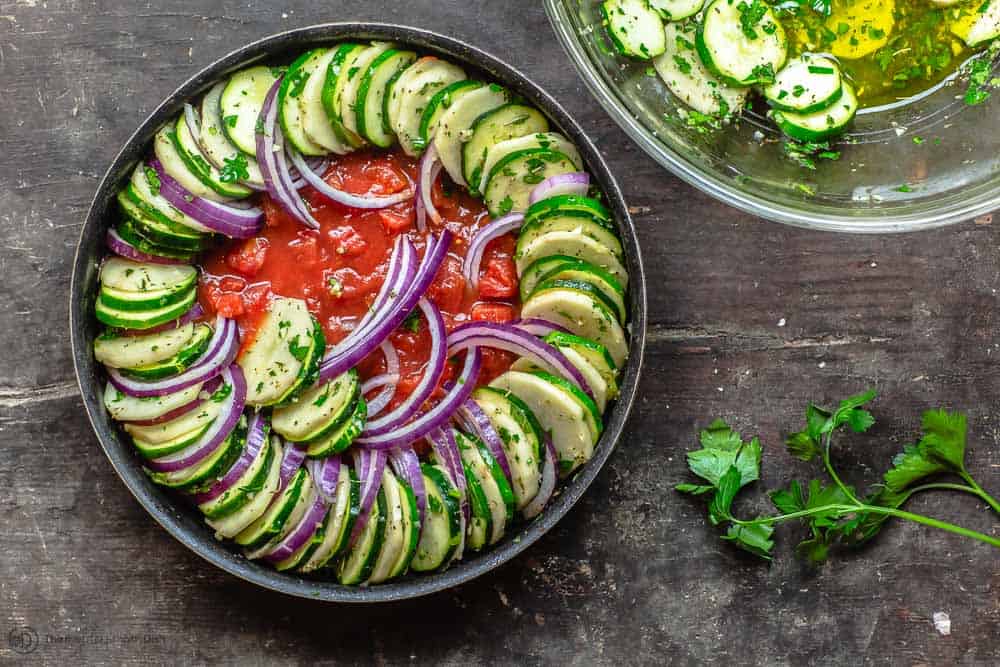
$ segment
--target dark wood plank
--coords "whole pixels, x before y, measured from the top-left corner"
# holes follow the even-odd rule
[[[1000,490],[1000,384],[992,371],[1000,346],[996,336],[997,226],[986,219],[916,236],[871,238],[807,233],[754,220],[685,186],[633,146],[587,94],[551,35],[539,3],[433,1],[348,3],[205,2],[0,2],[0,349],[6,376],[0,383],[0,543],[0,661],[17,661],[8,633],[31,627],[41,643],[31,657],[44,663],[377,662],[644,664],[997,664],[1000,660],[1000,572],[995,551],[949,535],[894,525],[871,547],[812,572],[795,562],[790,553],[794,530],[782,532],[778,560],[770,568],[742,556],[717,539],[698,504],[675,496],[670,487],[685,477],[683,454],[706,421],[721,415],[765,440],[764,486],[775,487],[810,471],[783,453],[781,437],[798,424],[805,399],[831,400],[871,385],[880,389],[875,437],[846,443],[850,478],[878,475],[894,452],[916,435],[919,411],[937,405],[966,409],[972,429],[970,463],[991,490]],[[640,400],[623,443],[584,500],[554,531],[515,562],[475,583],[422,600],[378,607],[345,608],[286,598],[254,588],[210,567],[171,539],[135,503],[106,462],[80,409],[64,332],[69,269],[79,225],[98,177],[143,115],[183,79],[230,48],[280,29],[332,20],[377,20],[409,23],[464,38],[514,63],[565,103],[600,143],[636,212],[650,279],[650,345]],[[996,535],[997,521],[968,499],[923,497],[913,507]],[[952,634],[940,636],[930,621],[936,611],[950,614]]]

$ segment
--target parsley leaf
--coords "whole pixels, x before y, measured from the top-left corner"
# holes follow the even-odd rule
[[[230,158],[224,158],[224,165],[220,172],[220,180],[225,183],[234,183],[243,180],[249,179],[248,164],[246,157],[242,154],[238,154],[234,157]]]

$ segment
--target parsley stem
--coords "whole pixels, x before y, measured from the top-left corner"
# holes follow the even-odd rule
[[[1000,548],[1000,539],[950,523],[938,520],[933,518],[896,509],[876,506],[867,506],[861,511],[868,511],[911,521],[981,541],[994,547]]]
[[[811,508],[792,513],[745,521],[730,517],[733,523],[744,526],[759,525],[767,525],[814,515],[836,512],[842,515],[853,513],[869,513],[886,515],[915,522],[981,541],[994,547],[1000,548],[1000,539],[953,524],[925,516],[887,507],[868,505],[861,503],[852,505],[834,504]]]
[[[832,466],[830,452],[832,445],[832,431],[826,434],[825,442],[825,446],[822,454],[822,458],[827,471],[831,478],[846,496],[856,504],[861,505],[860,501],[848,487],[843,482]]]
[[[947,490],[963,492],[978,497],[989,505],[998,513],[1000,513],[1000,504],[974,483],[970,486],[952,483],[929,483],[909,489],[906,495],[907,499],[916,493],[931,490]]]
[[[990,505],[993,510],[999,514],[1000,514],[1000,503],[979,486],[973,478],[963,469],[957,473],[975,490],[977,495]]]

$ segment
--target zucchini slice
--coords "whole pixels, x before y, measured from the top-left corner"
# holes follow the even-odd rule
[[[136,398],[123,393],[108,381],[103,397],[104,404],[113,418],[118,421],[143,421],[156,419],[173,411],[189,404],[197,398],[203,385],[200,383],[179,391],[164,396],[144,398]]]
[[[144,263],[117,257],[111,257],[104,262],[100,270],[99,279],[101,285],[118,290],[140,293],[145,291],[192,287],[197,280],[197,270],[191,265],[169,265]]]
[[[268,544],[281,533],[298,507],[303,496],[310,495],[313,483],[312,479],[306,468],[299,468],[280,492],[276,495],[267,509],[260,517],[235,536],[236,543],[250,550],[257,550]]]
[[[842,84],[843,91],[840,99],[829,108],[809,114],[804,114],[781,111],[773,111],[773,118],[780,129],[788,136],[799,141],[816,142],[844,133],[854,118],[858,109],[858,102],[853,87],[845,80]]]
[[[402,490],[393,473],[386,467],[382,481],[381,491],[385,497],[386,520],[384,538],[370,575],[367,579],[367,583],[373,584],[385,582],[392,577],[393,568],[400,558],[404,548],[404,541],[408,537],[405,524]]]
[[[355,103],[355,116],[359,134],[376,146],[386,148],[394,143],[395,137],[387,121],[385,104],[388,89],[398,76],[417,59],[414,52],[388,49],[378,55],[371,63],[362,75]]]
[[[144,380],[156,380],[180,373],[193,365],[206,351],[213,334],[212,328],[204,323],[195,327],[193,335],[181,350],[168,359],[150,364],[122,369],[123,373],[129,376]]]
[[[581,289],[578,285],[573,287],[565,286],[557,286],[536,292],[522,306],[522,318],[538,317],[562,326],[578,336],[594,340],[605,347],[618,367],[622,366],[628,354],[628,344],[625,333],[612,312],[594,293]]]
[[[358,584],[368,580],[373,570],[385,537],[388,509],[384,489],[380,489],[375,502],[372,506],[368,520],[353,546],[340,563],[337,574],[338,581],[344,585]]]
[[[578,151],[572,143],[560,134],[553,132],[541,132],[522,136],[497,143],[490,147],[482,167],[482,179],[477,189],[481,193],[485,192],[490,179],[494,174],[497,165],[508,158],[512,154],[534,149],[542,149],[557,152],[569,158],[579,171],[584,166]]]
[[[467,493],[470,510],[470,516],[466,526],[465,540],[463,546],[476,551],[482,550],[488,543],[493,533],[493,517],[487,497],[480,483],[480,476],[465,462],[463,456],[463,468],[466,479]]]
[[[625,301],[625,290],[613,275],[602,269],[582,260],[564,256],[542,258],[527,268],[521,279],[520,290],[522,302],[528,299],[539,284],[554,280],[584,281],[590,283],[604,294],[606,301],[611,303],[620,323],[624,323],[628,317]]]
[[[659,14],[644,0],[605,0],[601,5],[601,14],[609,36],[614,46],[622,55],[640,59],[651,59],[663,53],[665,46],[663,23]]]
[[[574,367],[580,371],[593,394],[593,400],[599,410],[603,412],[614,388],[610,387],[602,375],[588,360],[571,348],[565,347],[560,350]],[[546,369],[537,366],[528,359],[523,357],[512,363],[511,370],[527,372],[541,371]]]
[[[217,539],[233,538],[261,517],[268,509],[279,490],[281,461],[283,457],[283,450],[277,437],[271,437],[270,442],[270,448],[273,453],[263,485],[259,490],[253,491],[248,502],[233,513],[218,519],[208,519],[207,524],[215,530]]]
[[[477,81],[469,80],[459,80],[439,89],[427,102],[422,112],[419,124],[419,137],[413,141],[414,149],[421,153],[428,146],[433,139],[442,115],[461,97],[480,88],[483,84]]]
[[[695,15],[703,8],[705,0],[648,0],[649,7],[655,11],[666,21],[677,22]],[[669,46],[670,36],[668,32],[667,37],[668,50]]]
[[[222,399],[218,401],[208,400],[203,401],[201,405],[186,413],[172,420],[159,424],[143,426],[125,423],[124,428],[134,439],[155,445],[162,444],[176,440],[196,431],[202,431],[215,420],[219,414]]]
[[[516,248],[515,257],[519,275],[524,275],[528,267],[540,259],[552,256],[565,256],[581,260],[600,268],[613,276],[623,288],[627,288],[628,274],[620,258],[606,246],[585,235],[578,233],[574,230],[548,232],[537,237],[528,242],[524,242],[519,238]]]
[[[683,23],[668,23],[665,28],[666,48],[662,55],[654,59],[653,66],[659,76],[670,91],[686,105],[701,113],[722,119],[729,118],[739,113],[746,105],[749,88],[731,86],[716,77],[703,64],[695,45],[697,24],[691,21]],[[695,0],[700,6],[702,0]]]
[[[257,492],[264,488],[275,454],[275,449],[265,431],[265,440],[257,455],[233,486],[214,499],[200,504],[199,508],[207,519],[216,520],[233,514],[248,504]]]
[[[563,474],[567,474],[590,459],[598,436],[592,427],[593,418],[586,404],[587,397],[578,391],[571,391],[572,385],[552,382],[552,376],[539,372],[528,373],[517,371],[507,371],[492,382],[490,386],[508,391],[525,403],[536,417],[544,430],[549,433],[560,459],[560,468]]]
[[[839,65],[832,59],[816,55],[805,54],[791,60],[778,73],[774,82],[764,87],[763,92],[771,107],[783,111],[805,114],[821,111],[829,108],[842,97],[843,92],[841,71]]]
[[[310,442],[326,438],[346,422],[354,411],[355,403],[360,395],[360,384],[356,370],[352,369],[326,383],[310,388],[291,404],[274,410],[272,418],[272,425],[275,431],[291,442]]]
[[[244,371],[248,388],[247,403],[254,406],[277,405],[290,402],[301,392],[311,386],[315,379],[321,357],[325,352],[325,343],[321,327],[307,309],[304,300],[281,297],[272,301],[251,342],[242,351],[237,361]]]
[[[141,336],[119,336],[110,331],[104,333],[96,338],[94,344],[95,359],[110,368],[124,368],[144,366],[169,359],[182,350],[191,339],[195,328],[194,323],[187,323],[177,328],[153,334]],[[132,417],[139,420],[152,417]],[[197,392],[187,401],[189,402],[196,396]],[[179,403],[173,407],[180,407],[184,403]]]
[[[758,17],[750,14],[750,3],[732,0],[713,0],[706,8],[696,36],[696,47],[703,63],[710,71],[727,84],[738,87],[772,82],[776,74],[786,63],[788,47],[785,31],[769,6],[762,7],[765,11]]]
[[[462,541],[462,525],[459,493],[442,470],[434,465],[422,464],[421,468],[427,496],[427,506],[419,533],[419,542],[410,566],[414,571],[427,572],[446,568]]]
[[[537,495],[540,485],[543,460],[541,427],[526,405],[510,393],[491,387],[482,387],[474,391],[472,398],[482,409],[501,438],[511,471],[511,486],[517,509],[522,509]]]
[[[139,163],[133,172],[130,182],[132,192],[150,207],[175,222],[188,228],[201,233],[211,235],[212,231],[193,218],[185,214],[171,204],[159,194],[160,182],[159,177],[155,169],[143,163]]]
[[[326,518],[323,539],[319,546],[299,568],[303,572],[311,572],[328,566],[336,556],[340,555],[348,546],[349,538],[360,509],[360,482],[352,469],[345,464],[341,464],[333,505]]]
[[[365,74],[373,62],[385,52],[392,48],[391,44],[376,41],[359,53],[350,66],[341,71],[341,75],[346,79],[343,85],[340,102],[340,114],[343,123],[348,132],[361,136],[357,113],[359,93]]]
[[[316,60],[314,69],[307,79],[305,86],[298,98],[302,128],[307,138],[327,151],[342,155],[351,151],[352,147],[343,136],[336,131],[334,122],[328,115],[323,102],[323,95],[326,85],[327,75],[332,61],[340,52],[340,48],[333,48],[326,51]]]
[[[578,167],[569,156],[556,151],[538,148],[516,152],[508,155],[494,165],[483,195],[488,209],[493,217],[500,217],[512,211],[523,211],[527,208],[531,191],[544,180],[555,175],[577,172]]]
[[[118,192],[117,199],[119,207],[125,218],[131,220],[139,234],[154,244],[185,252],[196,252],[204,248],[209,236],[176,222],[164,215],[157,208],[150,206],[134,189],[130,184]]]
[[[560,349],[564,354],[572,352],[584,360],[594,369],[598,372],[608,387],[608,400],[617,396],[618,392],[617,378],[619,370],[607,349],[596,341],[571,334],[556,331],[546,336],[543,340]]]
[[[420,59],[401,74],[389,91],[386,101],[389,124],[407,155],[416,156],[422,152],[424,145],[417,146],[420,140],[420,123],[424,111],[435,94],[448,85],[466,78],[464,73],[459,67],[433,56],[427,56]]]
[[[220,475],[231,467],[239,457],[245,444],[245,420],[240,420],[244,422],[237,426],[217,447],[205,460],[179,471],[163,473],[148,471],[146,472],[155,483],[185,492],[192,493],[200,492],[215,482]]]
[[[357,133],[347,129],[342,113],[343,106],[342,101],[344,91],[351,77],[350,72],[355,70],[355,61],[368,48],[360,44],[347,43],[340,45],[334,49],[335,53],[327,68],[322,93],[322,103],[328,118],[339,140],[351,148],[358,148],[364,145],[364,141]]]
[[[231,76],[220,95],[219,102],[220,115],[222,120],[222,128],[227,137],[238,149],[249,156],[256,157],[256,128],[267,94],[277,79],[279,71],[267,66],[254,66],[236,73]]]
[[[201,144],[208,158],[216,165],[226,165],[234,162],[238,164],[242,162],[246,169],[247,177],[242,181],[263,188],[264,184],[263,176],[255,157],[242,152],[237,146],[230,141],[225,131],[223,119],[220,110],[220,99],[226,87],[227,82],[221,82],[207,92],[201,103]],[[236,116],[229,116],[228,122],[234,124],[239,121]]]
[[[319,156],[327,154],[325,148],[311,140],[305,130],[300,101],[309,79],[316,69],[326,49],[315,49],[303,54],[290,65],[280,86],[276,102],[279,106],[278,117],[282,132],[286,138],[299,153],[308,156]]]
[[[188,171],[219,199],[223,201],[244,198],[253,194],[253,190],[233,180],[207,161],[201,152],[201,148],[194,138],[183,115],[177,119],[171,137],[177,154]]]
[[[95,307],[95,314],[98,320],[111,327],[140,330],[149,329],[167,323],[184,315],[195,303],[197,296],[197,290],[193,288],[186,292],[183,300],[175,304],[156,309],[139,311],[130,311],[114,308],[106,304],[102,299],[98,298]]]
[[[503,105],[508,101],[509,92],[497,84],[486,84],[460,97],[442,114],[433,140],[439,154],[443,167],[455,183],[462,186],[467,186],[462,167],[463,147],[470,137],[472,125],[480,116]]]
[[[509,481],[498,463],[484,444],[475,437],[460,433],[457,436],[461,456],[468,466],[476,475],[487,502],[491,515],[491,531],[488,543],[492,545],[497,543],[503,538],[507,526],[513,519],[515,508],[514,494]]]
[[[461,164],[464,181],[474,192],[481,182],[483,167],[490,147],[503,141],[527,135],[548,132],[549,124],[544,115],[538,110],[523,104],[512,102],[487,111],[474,120],[469,129],[469,138],[462,146]]]
[[[308,443],[307,456],[311,458],[324,458],[345,451],[362,432],[366,423],[367,415],[367,405],[363,397],[359,394],[351,405],[347,419],[338,426],[324,435],[318,440]]]

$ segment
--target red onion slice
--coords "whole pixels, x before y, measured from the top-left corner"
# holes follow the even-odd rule
[[[317,489],[325,502],[332,506],[336,503],[335,498],[340,472],[341,458],[338,454],[322,459],[309,460],[306,464],[312,476]]]
[[[482,353],[478,348],[473,348],[467,353],[464,365],[460,375],[439,403],[411,421],[393,430],[372,436],[363,435],[355,440],[356,444],[368,449],[385,450],[408,445],[427,435],[435,429],[446,425],[458,408],[469,396],[475,387],[475,382],[481,366]]]
[[[306,458],[306,449],[293,443],[282,440],[284,448],[283,455],[279,472],[279,488],[283,489],[294,475],[301,467]]]
[[[367,411],[369,418],[376,416],[387,407],[394,397],[399,379],[399,356],[394,346],[387,338],[380,346],[386,361],[387,372],[371,378],[364,383],[361,388],[362,396],[380,387],[385,387],[382,391],[367,402]]]
[[[497,432],[489,418],[475,400],[469,399],[462,404],[458,411],[466,426],[470,430],[487,446],[494,459],[496,459],[508,481],[513,482],[511,471],[501,437]]]
[[[443,317],[439,309],[426,298],[421,297],[418,302],[418,306],[426,319],[431,338],[431,347],[421,380],[407,398],[397,407],[387,414],[368,421],[362,435],[371,436],[378,435],[395,429],[410,420],[434,391],[444,371],[448,353],[446,342],[447,333]]]
[[[419,515],[422,524],[424,518],[427,502],[427,495],[419,460],[412,448],[408,447],[395,450],[390,454],[390,462],[398,477],[405,481],[409,486],[414,494]]]
[[[511,321],[509,324],[534,336],[543,337],[555,332],[570,333],[568,329],[559,325],[540,318],[525,318]]]
[[[442,169],[442,165],[434,142],[430,142],[419,163],[418,186],[418,194],[423,212],[423,216],[427,216],[436,224],[440,224],[443,219],[433,203],[432,196],[433,186]],[[418,211],[417,229],[422,232],[426,230],[426,221],[419,219],[422,217]]]
[[[197,441],[179,452],[147,462],[146,466],[153,471],[167,473],[180,471],[200,463],[214,452],[219,445],[228,437],[239,421],[244,407],[247,390],[245,378],[241,366],[232,364],[222,372],[223,381],[233,388],[224,399],[219,414]]]
[[[249,421],[245,447],[237,462],[230,468],[226,474],[206,491],[193,496],[194,501],[200,505],[216,499],[233,487],[247,471],[260,453],[266,441],[269,428],[269,418],[263,412],[257,411],[252,414]]]
[[[299,522],[285,538],[271,549],[262,559],[272,564],[276,564],[290,557],[297,551],[306,545],[324,521],[329,508],[325,500],[319,493],[315,493],[311,505]]]
[[[114,329],[118,334],[126,336],[138,336],[147,335],[164,332],[178,328],[190,322],[200,320],[205,314],[203,309],[200,303],[196,302],[188,311],[175,320],[145,330],[135,329]]]
[[[361,209],[379,209],[395,205],[413,198],[413,189],[390,195],[358,195],[339,190],[328,183],[308,165],[301,154],[289,145],[286,151],[292,163],[303,179],[319,193],[332,201],[345,206]]]
[[[470,510],[467,495],[467,482],[456,439],[450,427],[434,429],[427,437],[437,458],[441,463],[449,477],[460,493],[462,511],[465,521],[469,520]]]
[[[386,452],[376,451],[358,450],[355,455],[355,465],[361,484],[361,490],[360,511],[353,528],[349,543],[351,547],[364,530],[370,517],[371,510],[381,485],[387,458]]]
[[[584,196],[588,193],[590,185],[590,176],[584,172],[575,172],[555,175],[544,180],[533,189],[529,196],[529,206],[548,198],[563,195],[573,195]]]
[[[259,131],[256,135],[256,157],[263,176],[266,190],[273,200],[290,215],[313,229],[319,229],[319,223],[312,217],[305,203],[294,188],[285,157],[283,136],[277,123],[278,109],[277,98],[283,77],[279,77],[267,93],[258,121]]]
[[[354,341],[366,338],[365,333],[385,315],[388,302],[405,294],[413,280],[416,270],[416,250],[408,238],[400,235],[394,248],[386,277],[372,305],[354,330],[343,340],[327,353],[326,358],[332,358],[353,346]]]
[[[474,288],[478,287],[480,267],[485,249],[490,241],[520,228],[524,220],[524,215],[520,213],[512,213],[492,221],[478,230],[471,240],[463,265],[463,274],[470,285]]]
[[[107,369],[110,381],[119,391],[138,398],[157,397],[183,390],[200,382],[205,382],[217,376],[235,360],[239,347],[238,329],[236,321],[217,316],[215,331],[206,351],[198,362],[180,374],[152,382],[135,380],[124,375],[116,369]]]
[[[121,420],[131,425],[138,426],[152,426],[164,423],[180,417],[201,405],[204,399],[200,396],[206,395],[210,395],[218,389],[222,382],[220,377],[216,377],[203,385],[199,392],[199,396],[193,400],[186,404],[168,412],[158,417],[145,420]]]
[[[156,170],[160,183],[159,194],[175,208],[201,224],[206,228],[229,237],[242,239],[252,237],[259,233],[264,224],[264,211],[258,207],[246,208],[224,204],[193,195],[169,175],[157,158],[149,160],[149,166]]]
[[[550,437],[546,434],[544,439],[545,443],[545,456],[539,490],[535,497],[522,510],[522,515],[527,519],[532,519],[541,513],[551,498],[555,489],[558,475],[557,456],[555,449]]]
[[[449,356],[463,350],[483,346],[497,348],[528,358],[537,364],[570,381],[593,399],[593,392],[586,380],[577,367],[572,364],[559,349],[510,324],[503,324],[476,321],[464,324],[454,329],[448,337]]]
[[[406,292],[389,299],[385,308],[381,315],[374,317],[371,324],[363,333],[363,341],[355,345],[353,340],[347,344],[342,343],[328,353],[321,366],[318,382],[326,382],[354,366],[381,344],[404,320],[430,286],[446,256],[452,237],[448,230],[444,230],[433,245],[429,244],[421,264],[413,278],[406,287]]]
[[[181,260],[153,255],[139,250],[119,235],[116,229],[111,228],[107,231],[106,244],[109,249],[116,254],[125,258],[140,262],[163,264],[185,264]]]

